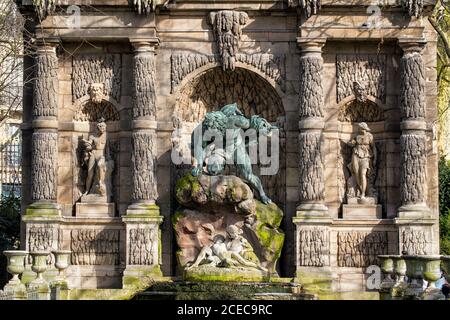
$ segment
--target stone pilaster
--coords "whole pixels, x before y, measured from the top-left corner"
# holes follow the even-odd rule
[[[145,281],[161,276],[160,266],[161,262],[161,233],[159,227],[163,220],[155,201],[158,196],[156,174],[156,165],[157,139],[155,69],[155,50],[159,42],[157,38],[141,40],[131,40],[134,48],[133,67],[133,98],[132,113],[133,117],[132,136],[132,178],[131,203],[127,211],[127,216],[121,217],[126,227],[126,267],[123,277],[123,288],[130,288],[143,285]]]
[[[59,42],[53,39],[42,39],[38,41],[35,59],[36,67],[36,79],[34,83],[33,104],[33,112],[32,129],[33,127],[31,154],[31,197],[32,203],[26,210],[26,215],[60,215],[60,209],[57,203],[57,181],[58,159],[58,107],[57,103],[58,91],[58,61],[56,53],[56,48]]]
[[[298,43],[301,49],[300,65],[299,110],[299,137],[298,141],[299,145],[298,159],[299,163],[299,205],[297,209],[297,215],[307,215],[322,216],[327,215],[328,210],[324,203],[324,180],[322,150],[322,131],[324,127],[324,113],[323,108],[324,100],[323,96],[322,77],[323,67],[322,48],[325,43],[325,39],[306,39],[298,38]]]

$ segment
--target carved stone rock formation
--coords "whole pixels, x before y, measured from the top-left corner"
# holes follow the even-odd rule
[[[405,252],[410,255],[427,255],[426,249],[427,243],[427,239],[425,231],[421,230],[403,229],[400,234],[401,252]]]
[[[133,75],[133,79],[134,83],[133,88],[133,106],[132,110],[134,119],[144,117],[154,120],[156,116],[155,75],[155,65],[153,52],[145,52],[145,53],[134,54]]]
[[[308,18],[317,14],[321,8],[321,0],[287,0],[289,6],[294,7],[299,7],[307,19]]]
[[[298,156],[299,170],[299,194],[300,202],[319,200],[324,200],[323,166],[323,161],[321,151],[321,134],[317,133],[301,132],[299,135],[299,152]]]
[[[154,133],[146,132],[133,132],[132,137],[132,192],[131,197],[133,201],[138,201],[142,200],[146,201],[150,200],[154,200],[158,197],[156,175],[156,138]]]
[[[238,214],[245,215],[256,214],[256,205],[253,193],[249,186],[236,176],[219,176],[199,175],[197,178],[189,174],[177,181],[176,190],[176,200],[183,206],[194,209],[201,206],[208,211],[215,212],[221,212],[226,209],[231,212]]]
[[[401,83],[400,100],[402,116],[404,118],[425,118],[425,71],[422,56],[419,52],[405,52],[401,60]]]
[[[205,246],[212,245],[214,237],[218,235],[226,236],[227,227],[234,225],[244,230],[243,236],[250,244],[262,267],[274,272],[276,263],[281,253],[284,239],[284,235],[279,228],[283,213],[275,204],[265,205],[258,201],[253,199],[253,194],[250,188],[240,178],[233,176],[211,176],[201,175],[196,177],[189,174],[178,180],[176,188],[176,198],[182,206],[171,219],[177,236],[177,242],[179,247],[178,260],[182,268],[194,262],[200,251]]]
[[[72,84],[73,98],[74,101],[79,99],[89,93],[89,88],[92,83],[104,83],[104,95],[112,98],[116,101],[120,101],[121,91],[121,58],[119,54],[81,54],[73,56],[73,70],[72,74],[73,80]]]
[[[402,4],[404,9],[406,10],[409,15],[409,16],[419,18],[423,15],[422,14],[424,6],[424,0],[402,0]]]
[[[264,54],[242,54],[238,53],[236,56],[236,62],[240,62],[256,68],[273,80],[284,89],[285,71],[285,55]],[[188,53],[178,53],[171,56],[171,91],[174,92],[176,88],[188,74],[209,63],[219,63],[219,55],[192,54]]]
[[[329,265],[329,244],[329,231],[325,228],[316,227],[312,228],[305,228],[298,231],[297,237],[298,245],[297,243],[298,256],[298,260],[297,265],[302,266],[306,266],[321,267]]]
[[[157,229],[150,227],[140,227],[138,228],[133,228],[129,230],[129,251],[130,253],[128,259],[129,259],[128,264],[133,265],[152,265],[157,264],[157,257],[154,256],[155,252],[157,252],[158,240],[158,233]]]
[[[223,70],[234,70],[235,68],[236,54],[238,53],[240,38],[242,34],[242,27],[245,26],[248,20],[248,15],[244,12],[226,10],[222,10],[224,11],[210,12],[209,21],[212,26],[219,50]]]
[[[73,229],[70,234],[71,236],[70,244],[71,256],[71,263],[74,265],[118,265],[120,262],[120,231],[118,230],[81,229]]]
[[[366,266],[377,264],[377,256],[389,253],[388,252],[388,236],[387,232],[381,231],[372,232],[352,231],[342,231],[337,233],[338,247],[338,252],[337,261],[339,267],[368,267]]]
[[[300,59],[300,69],[299,74],[301,74],[299,88],[299,115],[300,119],[311,117],[323,117],[323,89],[322,85],[321,74],[323,71],[323,61],[321,57],[307,56],[302,56]]]
[[[31,177],[32,201],[49,200],[56,201],[57,197],[57,185],[58,153],[57,146],[58,134],[55,132],[34,132],[32,136],[32,146],[31,169],[32,167]]]
[[[426,135],[402,134],[400,140],[401,152],[400,150],[401,158],[401,163],[402,171],[400,188],[401,186],[402,204],[404,205],[420,203],[425,203],[427,195],[426,188],[426,166],[427,162],[426,153]]]
[[[363,83],[366,89],[366,94],[385,101],[386,71],[386,62],[387,56],[382,54],[381,55],[369,54],[354,55],[348,54],[338,54],[336,60],[337,101],[338,103],[348,97],[355,94],[354,87],[354,82]]]
[[[104,100],[99,103],[95,103],[89,100],[88,99],[74,114],[74,121],[78,121],[95,122],[102,117],[106,121],[119,121],[120,117],[118,112],[113,104],[105,100]]]
[[[354,100],[344,105],[343,105],[339,111],[338,120],[344,122],[353,122],[351,123],[360,122],[375,122],[384,120],[384,114],[383,110],[378,107],[378,105],[369,100],[364,103],[359,102],[356,100]]]
[[[34,97],[33,116],[35,117],[44,116],[50,116],[57,117],[58,78],[57,74],[58,66],[58,61],[55,53],[47,52],[43,54],[37,54],[36,59],[36,78],[34,86]]]

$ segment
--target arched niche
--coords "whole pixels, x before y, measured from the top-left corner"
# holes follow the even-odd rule
[[[385,106],[381,100],[369,95],[363,100],[357,99],[353,94],[340,102],[337,107],[337,118],[339,125],[337,126],[338,146],[337,164],[329,164],[337,167],[337,172],[336,176],[337,180],[339,205],[339,216],[341,216],[342,205],[346,203],[347,185],[350,176],[350,172],[347,165],[351,162],[352,147],[347,144],[358,134],[358,123],[363,122],[367,123],[373,136],[377,152],[377,163],[376,170],[368,172],[368,179],[373,186],[373,190],[369,190],[371,196],[375,195],[382,206],[384,217],[388,204],[386,200],[387,193],[386,160],[385,119],[386,121]]]
[[[82,166],[82,160],[81,139],[88,139],[90,135],[94,134],[96,130],[98,120],[103,118],[106,123],[107,129],[107,138],[109,143],[110,155],[114,162],[109,183],[111,187],[112,196],[110,200],[116,203],[116,211],[119,207],[120,181],[120,172],[119,167],[121,154],[120,149],[120,136],[121,130],[120,125],[121,111],[125,109],[114,99],[110,96],[104,95],[99,103],[94,103],[89,95],[86,95],[75,101],[71,107],[73,124],[72,149],[72,155],[73,197],[72,195],[73,212],[75,209],[75,203],[79,201],[85,189],[84,184],[86,177],[86,171]]]
[[[73,121],[88,122],[95,122],[102,117],[107,122],[120,120],[120,110],[122,109],[118,103],[112,98],[108,96],[103,97],[100,103],[96,103],[92,102],[89,95],[85,95],[74,103],[73,114]]]
[[[260,176],[264,189],[271,199],[283,208],[286,202],[285,151],[285,135],[284,124],[285,114],[281,99],[277,89],[267,80],[263,76],[252,70],[238,66],[234,71],[224,71],[218,66],[214,66],[199,71],[181,84],[176,94],[176,100],[172,117],[175,130],[172,136],[172,151],[186,154],[190,152],[190,136],[193,130],[203,119],[207,112],[218,110],[224,105],[236,102],[243,113],[248,117],[252,115],[259,115],[280,128],[280,146],[279,169],[278,174],[270,176],[263,176],[259,175],[259,170],[258,165],[254,165],[254,172]],[[187,164],[173,166],[172,175],[172,184],[189,170],[191,166]],[[235,168],[229,168],[228,174],[236,174]]]

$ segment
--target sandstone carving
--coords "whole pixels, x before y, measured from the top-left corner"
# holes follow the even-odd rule
[[[33,132],[32,139],[32,150],[31,165],[32,169],[31,176],[32,201],[49,200],[56,201],[57,197],[57,180],[58,158],[57,142],[58,138],[58,134],[55,132]]]
[[[401,152],[401,164],[402,168],[401,183],[402,204],[406,205],[408,204],[425,203],[427,195],[426,188],[426,170],[427,166],[426,151],[426,139],[425,135],[406,134],[402,134],[400,140]]]
[[[208,111],[216,110],[221,106],[232,103],[237,103],[245,115],[250,115],[255,114],[260,115],[271,122],[275,122],[279,116],[284,114],[284,110],[277,92],[264,80],[256,74],[240,68],[235,69],[233,72],[227,72],[218,67],[208,70],[205,74],[186,85],[180,93],[174,114],[180,121],[200,123]]]
[[[28,248],[27,248],[29,252],[44,251],[50,251],[54,249],[54,242],[59,243],[59,235],[57,231],[50,225],[31,225],[28,230]],[[47,262],[52,264],[53,260],[52,255],[49,255]],[[31,256],[28,262],[31,263]]]
[[[314,15],[318,14],[318,13],[321,8],[321,0],[287,0],[289,6],[293,7],[297,7],[298,6],[302,11],[306,18],[308,18]]]
[[[71,263],[74,265],[118,265],[120,262],[120,235],[119,230],[80,229],[72,229],[70,235],[71,233],[70,251],[71,249]]]
[[[53,228],[50,226],[39,226],[31,225],[28,231],[28,249],[30,252],[43,250],[44,251],[52,249],[53,241],[54,240],[53,233]]]
[[[388,252],[388,237],[387,232],[381,231],[372,232],[352,231],[344,231],[342,232],[338,232],[337,238],[338,242],[338,267],[366,267],[377,263],[377,256],[389,253]]]
[[[213,26],[213,30],[217,43],[219,49],[219,53],[223,70],[234,70],[235,68],[236,55],[238,51],[239,47],[240,38],[242,34],[242,27],[246,25],[248,18],[247,13],[235,11],[224,10],[222,11],[214,12],[210,13],[209,19],[209,23]]]
[[[156,7],[169,2],[169,0],[129,0],[129,3],[134,7],[135,11],[139,14],[143,14],[148,15],[156,10]]]
[[[129,259],[128,263],[132,265],[152,265],[157,264],[157,257],[153,256],[158,252],[157,250],[158,242],[157,229],[148,227],[144,228],[136,228],[130,229],[129,242]]]
[[[348,97],[355,94],[355,87],[354,83],[364,84],[366,90],[365,94],[380,99],[381,101],[385,101],[386,74],[386,64],[387,56],[382,54],[378,55],[372,54],[361,54],[357,55],[343,54],[338,54],[336,60],[337,101],[338,103]]]
[[[323,92],[321,76],[323,65],[323,61],[321,57],[305,56],[300,57],[300,71],[299,100],[299,115],[300,119],[308,117],[323,117]]]
[[[155,74],[154,55],[151,51],[147,53],[139,53],[134,56],[133,75],[133,79],[134,83],[133,88],[133,107],[132,109],[134,118],[147,117],[153,120],[156,118]]]
[[[107,138],[106,125],[103,119],[99,119],[97,123],[97,131],[95,134],[90,136],[88,140],[82,139],[81,142],[83,152],[82,159],[82,166],[87,170],[87,174],[85,184],[85,190],[82,199],[82,201],[89,199],[97,201],[107,202],[111,196],[111,175],[114,167],[114,163],[110,154],[109,142]]]
[[[53,14],[56,8],[56,4],[58,3],[58,0],[32,0],[32,2],[38,14],[40,20],[43,21],[47,16],[48,15]]]
[[[418,52],[405,52],[401,60],[401,83],[400,100],[401,110],[403,118],[425,118],[425,71],[421,54]]]
[[[92,122],[96,122],[98,119],[102,118],[106,121],[119,121],[120,119],[119,114],[113,104],[108,101],[103,100],[99,103],[95,103],[89,100],[81,106],[74,114],[74,121]]]
[[[240,62],[256,68],[272,79],[284,89],[285,67],[285,55],[265,54],[244,54],[238,53],[236,56],[236,62]],[[209,63],[216,63],[220,62],[218,55],[191,54],[185,53],[180,53],[171,55],[171,91],[174,92],[176,88],[187,75],[199,68]]]
[[[377,164],[377,152],[373,137],[367,124],[363,122],[358,124],[359,132],[357,136],[349,143],[352,148],[352,153],[351,162],[347,165],[351,175],[347,183],[347,199],[350,203],[352,198],[358,198],[357,202],[362,204],[370,202],[373,204],[377,203],[377,194],[374,187],[374,180]]]
[[[121,63],[121,58],[119,54],[81,54],[73,56],[73,69],[72,73],[73,79],[72,83],[73,101],[77,100],[88,94],[89,94],[91,83],[103,83],[104,96],[108,96],[112,98],[116,101],[120,101],[122,76],[121,73],[122,68]]]
[[[327,229],[318,227],[314,228],[302,229],[298,231],[297,239],[298,243],[298,265],[303,266],[308,266],[321,267],[329,265],[329,233]]]
[[[133,201],[146,200],[154,200],[158,198],[156,175],[156,138],[154,134],[146,132],[134,132],[132,136],[132,146],[133,150],[132,155],[132,194],[131,196]]]
[[[427,245],[427,239],[425,231],[421,230],[412,230],[405,229],[401,231],[400,236],[401,248],[401,252],[405,252],[410,255],[426,255],[427,253],[426,249]]]
[[[58,78],[57,74],[58,66],[58,61],[55,53],[36,54],[36,78],[34,86],[34,96],[33,117],[46,117],[50,116],[57,117],[57,105],[58,83]]]
[[[323,166],[323,161],[321,151],[321,135],[316,133],[302,132],[299,135],[299,194],[300,202],[318,200],[324,200]]]
[[[267,269],[261,266],[259,260],[255,254],[251,245],[242,235],[243,231],[237,225],[231,225],[226,228],[226,238],[222,235],[218,235],[214,236],[213,241],[210,245],[206,245],[202,247],[198,255],[193,263],[186,267],[187,270],[199,267],[200,263],[209,265],[213,267],[229,267],[236,266],[254,268],[267,272]]]
[[[104,93],[104,84],[102,83],[91,83],[89,89],[90,101],[95,104],[97,104],[101,103],[104,98],[103,91]]]
[[[378,105],[369,100],[363,103],[354,100],[344,105],[343,105],[339,111],[338,120],[344,122],[352,122],[350,123],[359,122],[375,122],[384,120],[384,114],[382,110],[378,106]]]
[[[420,18],[422,14],[424,6],[424,0],[402,0],[402,4],[404,8],[411,17],[413,17]]]

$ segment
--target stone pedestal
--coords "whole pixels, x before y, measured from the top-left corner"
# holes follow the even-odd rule
[[[375,204],[343,204],[343,218],[346,219],[382,219],[382,206]]]
[[[297,212],[297,216],[293,218],[293,222],[296,226],[295,240],[296,252],[296,280],[304,285],[305,292],[325,293],[330,291],[332,286],[332,274],[330,266],[330,236],[332,220],[328,215],[318,216],[303,215]]]
[[[159,208],[154,204],[151,209],[146,211],[141,208],[140,214],[130,214],[130,210],[122,219],[125,225],[126,231],[126,267],[123,273],[122,283],[124,288],[132,288],[145,287],[151,280],[163,276],[160,268],[161,260],[161,233],[159,227],[163,220],[163,217],[159,215]]]
[[[94,203],[96,202],[89,203],[85,203],[81,202],[76,204],[76,216],[79,217],[115,217],[115,203]]]

